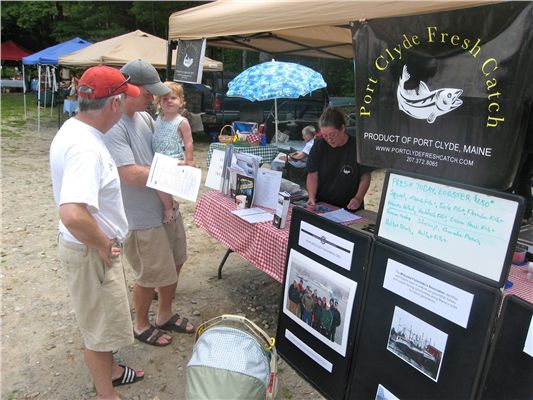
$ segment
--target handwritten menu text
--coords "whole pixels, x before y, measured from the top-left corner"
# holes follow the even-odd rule
[[[391,173],[389,178],[378,235],[390,240],[493,280],[499,281],[508,248],[518,206],[517,202],[510,200],[415,178]]]

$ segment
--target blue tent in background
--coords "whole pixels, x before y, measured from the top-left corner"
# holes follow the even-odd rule
[[[92,44],[92,43],[78,37],[68,41],[49,47],[38,52],[22,58],[23,65],[34,65],[38,64],[51,65],[58,65],[58,59],[59,57],[81,49]]]
[[[41,66],[46,65],[45,96],[45,105],[46,103],[46,86],[49,86],[51,90],[51,99],[50,103],[51,107],[51,114],[53,109],[55,86],[56,88],[55,66],[57,66],[59,57],[69,54],[75,51],[79,50],[92,44],[92,43],[78,37],[77,37],[68,41],[49,47],[38,52],[22,58],[23,70],[23,82],[25,82],[25,76],[24,65],[38,65],[38,74],[39,78],[38,89],[38,95],[37,99],[38,103],[38,131],[40,131],[40,116],[41,94]],[[24,101],[25,119],[26,117],[26,100],[25,95],[26,91],[26,87],[24,87]],[[49,66],[52,66],[52,72],[50,72]]]

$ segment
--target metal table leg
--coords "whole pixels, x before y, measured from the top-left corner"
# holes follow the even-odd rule
[[[222,274],[222,269],[228,257],[233,251],[232,249],[228,248],[218,268],[218,279],[221,279],[222,277],[221,272]]]

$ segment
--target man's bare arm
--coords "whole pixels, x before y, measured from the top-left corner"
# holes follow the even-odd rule
[[[105,234],[98,225],[96,221],[88,211],[85,204],[77,203],[66,203],[59,206],[59,212],[61,220],[65,226],[74,237],[89,247],[96,249],[99,253],[100,257],[107,266],[111,266],[111,258],[120,255],[120,247],[116,246]]]
[[[136,164],[127,165],[118,167],[118,171],[121,182],[128,186],[132,186],[141,187],[146,186],[148,179],[150,168],[146,166]]]

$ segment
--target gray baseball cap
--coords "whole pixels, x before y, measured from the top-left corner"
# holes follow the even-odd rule
[[[152,94],[158,96],[168,94],[171,90],[161,82],[159,75],[154,67],[150,64],[140,59],[136,59],[129,62],[120,69],[122,73],[127,75],[131,78],[130,83],[138,86],[142,86]]]

